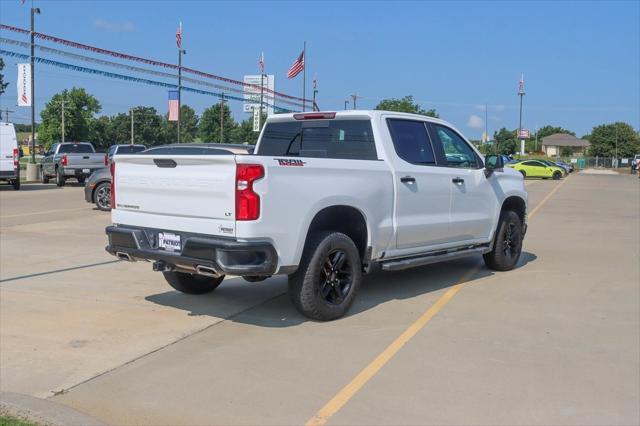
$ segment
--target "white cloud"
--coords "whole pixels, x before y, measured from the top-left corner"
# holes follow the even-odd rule
[[[114,32],[132,32],[136,30],[135,25],[131,22],[112,22],[101,19],[97,19],[94,23],[95,27],[103,29]]]
[[[475,129],[480,129],[484,128],[484,120],[480,117],[474,114],[472,114],[469,118],[467,125],[468,126]]]
[[[505,106],[503,104],[499,104],[495,106],[495,111],[499,113],[504,111],[505,110]]]

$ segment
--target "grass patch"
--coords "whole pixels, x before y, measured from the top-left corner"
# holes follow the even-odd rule
[[[0,415],[0,426],[38,426],[38,424],[37,423],[33,423],[22,419],[10,416],[4,415]]]

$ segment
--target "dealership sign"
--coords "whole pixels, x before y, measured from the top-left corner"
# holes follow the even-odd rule
[[[29,63],[20,63],[18,65],[17,92],[17,106],[31,106],[32,101],[31,84],[31,68]]]
[[[529,139],[530,137],[530,130],[524,129],[520,129],[518,138],[519,137],[521,139]]]
[[[274,112],[273,108],[274,98],[273,92],[275,89],[275,80],[274,75],[265,75],[264,76],[258,75],[244,75],[244,81],[245,85],[243,94],[245,101],[243,105],[243,111],[250,114],[255,109],[259,110],[260,108],[261,93],[262,93],[263,113],[271,116]]]

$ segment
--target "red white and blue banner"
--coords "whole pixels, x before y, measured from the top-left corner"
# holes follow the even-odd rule
[[[17,86],[17,106],[31,106],[32,99],[31,88],[31,67],[29,63],[18,63],[18,74],[16,88]]]
[[[169,110],[168,121],[178,121],[179,113],[179,92],[176,90],[168,90],[168,102]]]

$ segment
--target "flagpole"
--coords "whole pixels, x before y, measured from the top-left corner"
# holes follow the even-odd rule
[[[306,41],[304,41],[303,48],[303,112],[306,111],[306,59]]]
[[[181,82],[182,74],[181,70],[182,66],[182,50],[180,47],[178,50],[179,55],[178,56],[178,98],[177,121],[177,143],[180,143],[180,120],[181,98]]]

